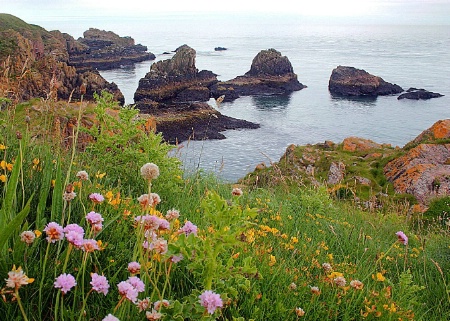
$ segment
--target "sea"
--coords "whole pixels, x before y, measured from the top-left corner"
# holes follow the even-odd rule
[[[224,181],[235,182],[253,170],[258,163],[270,164],[278,161],[290,144],[301,145],[321,143],[328,139],[339,144],[345,137],[356,136],[401,147],[439,120],[450,118],[450,26],[390,24],[347,21],[313,21],[293,16],[257,15],[155,15],[149,17],[131,18],[105,17],[41,17],[36,23],[48,30],[60,30],[78,38],[90,27],[113,31],[121,36],[130,36],[156,55],[157,59],[118,69],[100,72],[108,81],[115,82],[125,95],[126,104],[133,104],[133,96],[139,81],[150,69],[152,62],[171,58],[171,52],[184,43],[197,50],[196,65],[199,70],[210,70],[217,74],[219,80],[228,80],[249,71],[253,58],[262,50],[274,48],[289,59],[299,80],[306,88],[288,95],[243,97],[217,107],[213,99],[209,103],[223,114],[261,124],[259,129],[231,130],[224,132],[226,139],[182,142],[172,153],[181,159],[186,172],[213,172]],[[352,99],[332,97],[328,90],[328,83],[332,70],[340,65],[363,69],[405,89],[413,87],[441,93],[444,97],[424,101],[398,100],[396,96],[386,96],[373,99]],[[228,48],[224,51],[214,51],[218,46]]]

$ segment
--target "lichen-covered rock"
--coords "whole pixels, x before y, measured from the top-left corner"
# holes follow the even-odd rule
[[[178,48],[175,54],[172,58],[154,63],[151,68],[144,78],[140,79],[138,88],[135,93],[134,98],[137,108],[145,112],[156,112],[173,104],[182,102],[189,103],[200,101],[204,102],[209,100],[210,96],[208,87],[217,81],[217,76],[210,71],[203,70],[199,72],[195,65],[196,51],[190,47],[185,45]]]
[[[396,193],[406,193],[411,194],[416,197],[421,204],[426,204],[434,197],[438,196],[449,195],[450,189],[450,144],[421,144],[410,150],[404,155],[387,163],[384,169],[384,173],[389,181],[393,183]]]
[[[245,75],[237,77],[231,80],[223,82],[219,82],[211,87],[212,96],[216,98],[225,95],[225,101],[231,101],[241,96],[268,94],[273,95],[286,94],[303,89],[305,86],[299,82],[291,64],[287,57],[281,55],[281,53],[274,49],[263,50],[257,54],[253,60],[250,70]]]
[[[154,54],[147,51],[147,47],[140,44],[136,45],[134,39],[130,37],[122,37],[111,31],[100,30],[95,28],[91,28],[83,33],[84,38],[80,38],[76,41],[68,35],[64,36],[67,42],[67,50],[69,54],[69,64],[75,66],[79,70],[88,70],[93,69],[104,70],[118,68],[127,65],[131,65],[137,62],[156,59]]]
[[[357,137],[349,137],[344,139],[343,144],[343,150],[352,152],[359,151],[369,151],[375,149],[379,149],[383,147],[381,144],[376,143],[371,140]]]
[[[370,74],[364,70],[353,68],[355,67],[339,66],[333,70],[329,82],[329,90],[331,94],[341,96],[370,96],[375,97],[379,95],[389,95],[401,93],[403,90],[400,86],[386,82],[382,78]]]
[[[327,183],[330,185],[334,185],[339,183],[344,179],[345,175],[345,169],[346,167],[344,163],[340,162],[332,162],[329,169]]]
[[[438,140],[450,139],[450,119],[446,119],[444,120],[440,120],[433,124],[430,128],[425,130],[412,141],[405,145],[405,149],[406,148],[425,142],[434,142]]]

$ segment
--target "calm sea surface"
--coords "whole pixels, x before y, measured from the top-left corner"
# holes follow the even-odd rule
[[[129,19],[57,18],[36,22],[48,30],[58,29],[77,38],[90,27],[111,30],[122,36],[128,35],[147,47],[160,60],[172,57],[161,53],[171,51],[186,43],[197,51],[196,68],[210,70],[217,74],[220,80],[227,80],[247,72],[255,55],[263,49],[275,48],[290,59],[300,82],[309,87],[288,96],[276,97],[246,97],[221,105],[220,110],[223,114],[259,123],[262,128],[254,130],[238,130],[225,132],[227,139],[217,141],[185,142],[179,157],[183,160],[185,168],[190,170],[199,168],[216,173],[225,180],[234,181],[243,176],[261,162],[277,162],[289,144],[313,144],[329,140],[340,142],[347,136],[359,136],[379,142],[402,146],[438,120],[450,117],[450,28],[446,26],[358,25],[320,25],[293,18],[245,17],[166,17],[160,16],[147,19],[133,20]],[[331,72],[337,65],[345,65],[363,69],[388,81],[402,86],[405,90],[412,86],[442,93],[444,97],[427,101],[397,100],[395,96],[381,97],[374,100],[350,100],[330,97],[327,86]],[[127,104],[133,104],[133,96],[139,81],[148,71],[152,62],[144,62],[133,67],[100,72],[109,81],[114,81],[125,95]],[[216,46],[227,47],[228,51],[214,52]]]

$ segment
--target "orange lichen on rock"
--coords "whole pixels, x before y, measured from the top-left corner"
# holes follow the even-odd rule
[[[382,145],[376,143],[370,140],[357,137],[349,137],[344,139],[343,144],[343,150],[345,151],[349,151],[353,152],[358,151],[368,151],[372,149],[377,149],[382,148]]]

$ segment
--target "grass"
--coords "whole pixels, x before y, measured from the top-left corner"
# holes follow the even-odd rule
[[[117,117],[106,112],[114,104],[107,95],[88,109],[95,114],[94,126],[88,132],[96,139],[83,152],[71,145],[62,147],[50,114],[48,119],[34,117],[27,123],[25,117],[35,103],[9,107],[1,114],[0,167],[1,210],[0,275],[7,280],[14,264],[35,282],[9,288],[6,282],[0,280],[0,314],[7,320],[102,320],[110,313],[122,320],[145,320],[147,316],[119,292],[118,285],[130,276],[126,266],[133,260],[141,263],[140,277],[146,288],[138,297],[141,301],[147,297],[153,302],[163,298],[169,300],[169,306],[158,309],[162,320],[440,320],[450,318],[449,274],[450,264],[450,242],[448,226],[431,222],[417,228],[405,214],[405,210],[394,202],[382,210],[366,211],[351,202],[338,202],[328,188],[296,183],[288,175],[289,167],[274,168],[278,174],[262,171],[257,185],[250,177],[241,181],[242,196],[232,196],[233,185],[223,183],[213,176],[200,173],[182,178],[179,160],[166,156],[170,147],[161,142],[161,136],[142,132],[132,109],[123,109]],[[75,248],[66,240],[48,244],[44,230],[49,222],[75,223],[85,228],[86,236],[99,240],[100,250],[88,253]],[[159,241],[168,243],[167,253],[143,250],[143,241],[154,242],[142,232],[135,218],[146,214],[161,218],[173,207],[179,211],[180,219],[170,221],[169,230],[156,232]],[[369,176],[382,187],[381,161],[365,162],[349,153],[330,153],[330,159],[356,163],[352,169],[355,175]],[[210,315],[200,301],[198,296],[207,290],[219,294],[223,304]],[[73,274],[78,284],[64,294],[54,286],[55,279],[62,273]],[[96,293],[90,283],[93,272],[106,276],[110,286],[107,295]],[[140,166],[151,161],[159,166],[160,177],[146,182],[139,174]],[[100,212],[104,220],[101,232],[93,233],[84,216],[91,211]],[[158,193],[162,203],[149,207],[138,203],[139,194]],[[26,230],[44,233],[28,245],[21,240],[20,234]],[[63,108],[47,108],[79,120],[83,117],[67,105]],[[179,232],[187,220],[199,227],[197,235]],[[94,203],[87,196],[98,192],[106,198],[102,203]],[[406,245],[398,241],[396,234],[402,230],[410,239]],[[61,197],[73,188],[77,196],[68,203]],[[89,180],[83,181],[76,176],[81,169],[89,173]],[[181,254],[185,258],[174,265],[171,257]],[[36,132],[52,132],[45,141]],[[74,128],[72,135],[86,131]],[[329,167],[329,161],[323,161],[323,167]],[[149,313],[154,309],[152,305],[146,308]],[[17,130],[23,138],[17,138]]]

